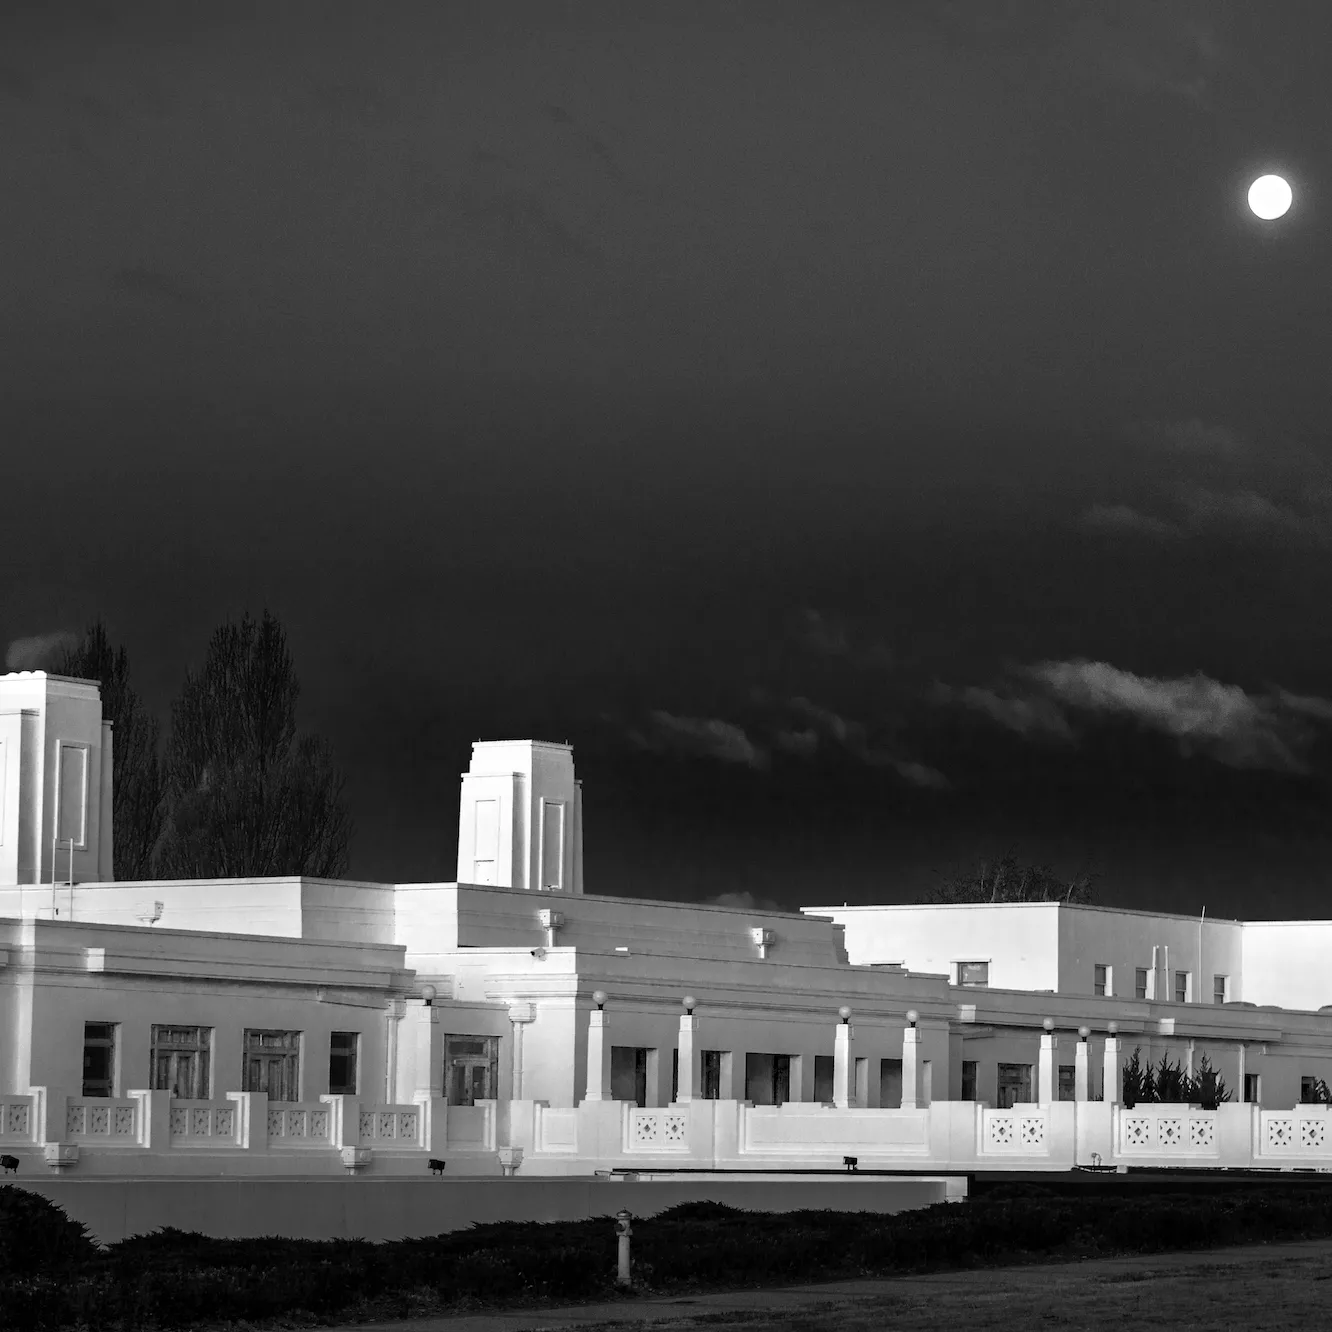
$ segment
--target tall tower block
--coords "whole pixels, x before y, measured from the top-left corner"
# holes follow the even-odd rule
[[[571,745],[516,739],[474,743],[469,770],[462,775],[457,881],[550,892],[583,893],[581,781],[575,780]]]
[[[0,675],[0,885],[34,884],[68,880],[71,869],[75,882],[112,881],[112,726],[103,720],[99,683],[33,671]]]

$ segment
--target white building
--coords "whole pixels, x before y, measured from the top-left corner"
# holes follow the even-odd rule
[[[789,914],[584,894],[581,799],[569,746],[528,741],[477,743],[461,784],[457,882],[391,884],[297,879],[112,882],[111,739],[94,684],[33,672],[0,677],[0,1153],[89,1174],[421,1173],[430,1157],[447,1158],[451,1173],[570,1173],[701,1164],[734,1169],[841,1163],[844,1154],[893,1169],[1066,1168],[1075,1163],[1332,1164],[1326,1108],[1300,1104],[1332,1067],[1332,974],[1324,963],[1332,922],[1238,922],[1064,905],[811,907]],[[1119,1069],[1135,1046],[1149,1059],[1210,1060],[1243,1099],[1219,1108],[1119,1105]]]

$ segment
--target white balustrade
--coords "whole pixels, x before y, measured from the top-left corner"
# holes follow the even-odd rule
[[[890,1156],[922,1156],[929,1151],[929,1109],[853,1107],[842,1109],[818,1103],[789,1102],[780,1106],[743,1106],[740,1133],[741,1150],[746,1153],[771,1153],[788,1157],[816,1158],[822,1156],[840,1157],[847,1154],[874,1153]]]
[[[66,1139],[71,1142],[102,1146],[139,1146],[141,1128],[140,1103],[133,1099],[96,1098],[74,1099],[67,1100],[66,1117]]]
[[[270,1146],[295,1147],[328,1147],[331,1143],[331,1111],[328,1105],[320,1103],[277,1103],[269,1102],[267,1112],[268,1137]]]
[[[172,1147],[233,1147],[239,1144],[240,1117],[236,1103],[232,1101],[173,1099],[170,1104],[169,1123]]]
[[[631,1104],[625,1104],[623,1147],[624,1152],[654,1152],[689,1153],[688,1112],[674,1108],[641,1108]]]
[[[1329,1106],[1299,1106],[1290,1111],[1260,1111],[1258,1153],[1263,1156],[1286,1157],[1332,1157],[1332,1131],[1329,1127]]]
[[[9,1143],[30,1142],[34,1140],[35,1134],[37,1109],[35,1103],[36,1099],[33,1095],[21,1096],[6,1094],[0,1097],[0,1142]]]
[[[496,1102],[492,1100],[480,1100],[471,1106],[448,1106],[446,1112],[446,1128],[449,1151],[492,1151],[496,1149]]]
[[[422,1148],[421,1135],[422,1119],[420,1107],[415,1105],[363,1106],[359,1112],[359,1139],[362,1145],[384,1148]]]
[[[1132,1107],[1116,1106],[1115,1147],[1117,1156],[1181,1156],[1218,1157],[1220,1151],[1216,1111],[1204,1110],[1196,1106],[1172,1104],[1149,1104]]]
[[[1019,1104],[1007,1109],[983,1108],[979,1149],[981,1154],[1045,1156],[1050,1152],[1049,1116],[1044,1108],[1031,1104]]]
[[[562,1154],[573,1154],[578,1151],[578,1107],[551,1107],[542,1102],[537,1102],[534,1107],[534,1134],[535,1150],[539,1153]]]

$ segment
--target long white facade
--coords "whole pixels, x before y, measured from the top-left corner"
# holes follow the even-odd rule
[[[641,900],[582,892],[582,801],[569,746],[527,741],[477,743],[461,783],[458,883],[394,884],[292,879],[111,882],[110,737],[93,684],[26,672],[0,678],[0,1151],[32,1165],[95,1174],[421,1172],[436,1157],[453,1173],[584,1173],[615,1168],[837,1166],[845,1154],[888,1169],[1065,1168],[1074,1163],[1332,1164],[1325,1109],[1301,1103],[1315,1079],[1332,1080],[1332,988],[1321,945],[1332,922],[1241,923],[1063,905],[821,908],[785,913]],[[1195,1067],[1204,1054],[1242,1099],[1218,1109],[1120,1105],[1118,1072],[1133,1049]]]

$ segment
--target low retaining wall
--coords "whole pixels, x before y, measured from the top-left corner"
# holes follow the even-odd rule
[[[311,1239],[360,1238],[373,1241],[434,1235],[482,1222],[575,1220],[612,1215],[622,1207],[643,1218],[687,1201],[709,1200],[749,1210],[779,1212],[812,1209],[893,1213],[966,1197],[966,1178],[923,1177],[820,1178],[788,1177],[637,1180],[578,1178],[472,1180],[371,1178],[57,1179],[5,1180],[50,1199],[104,1244],[167,1226],[221,1238],[276,1236]]]

